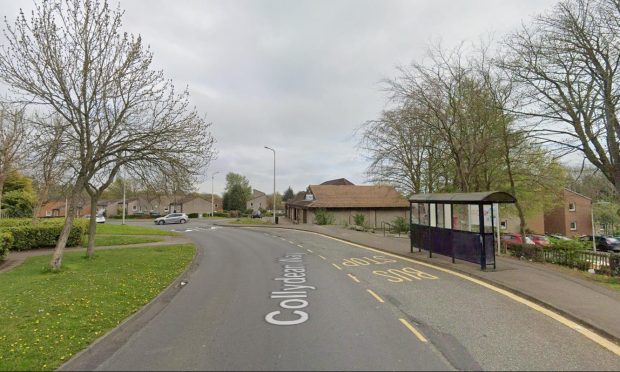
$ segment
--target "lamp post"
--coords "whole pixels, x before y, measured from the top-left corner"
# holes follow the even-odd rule
[[[212,186],[211,201],[212,203],[211,208],[212,206],[211,217],[215,216],[214,215],[214,180],[214,176],[220,172],[218,171],[212,174]]]
[[[276,153],[275,149],[266,146],[263,147],[270,150],[273,152],[274,160],[274,169],[273,188],[273,223],[276,224]]]

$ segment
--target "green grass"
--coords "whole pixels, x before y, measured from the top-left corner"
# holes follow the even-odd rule
[[[118,245],[139,244],[146,243],[159,242],[164,240],[164,238],[154,237],[146,237],[127,235],[95,235],[95,246],[109,246]],[[82,239],[82,246],[87,246],[88,242],[88,236],[84,236]]]
[[[591,280],[595,281],[609,288],[613,289],[617,291],[620,291],[620,278],[616,277],[613,277],[605,275],[593,274],[587,273],[583,273],[585,276]]]
[[[22,265],[0,275],[0,370],[53,370],[147,303],[171,283],[186,267],[193,257],[196,248],[190,244],[97,251],[94,258],[86,260],[82,252],[69,253],[65,254],[62,271],[55,273],[46,269],[50,256],[37,256],[28,258]]]
[[[157,228],[146,227],[142,226],[123,225],[111,224],[97,224],[97,234],[118,235],[162,235],[175,236],[180,235],[175,232]]]
[[[256,225],[260,224],[265,225],[271,225],[272,223],[271,221],[267,222],[260,219],[242,218],[240,218],[233,221],[230,221],[231,224],[252,224]]]

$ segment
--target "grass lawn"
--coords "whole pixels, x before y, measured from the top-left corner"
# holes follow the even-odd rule
[[[260,219],[243,218],[239,218],[233,221],[230,221],[231,224],[257,224],[270,225],[273,223],[270,221],[264,221]]]
[[[603,275],[586,273],[583,273],[586,277],[597,282],[602,284],[607,287],[608,287],[617,291],[620,291],[620,278]]]
[[[98,251],[93,259],[86,259],[82,252],[65,253],[62,270],[56,274],[46,269],[50,256],[37,256],[28,258],[23,264],[10,271],[0,274],[0,370],[53,370],[147,303],[164,289],[183,271],[194,256],[195,248],[190,244],[153,247],[133,248]]]
[[[96,234],[95,237],[95,246],[108,246],[117,245],[138,244],[156,242],[163,241],[165,238],[153,237],[146,237],[126,235],[100,235]],[[86,247],[88,243],[88,236],[84,236],[82,239],[82,246]]]
[[[175,232],[162,229],[142,226],[123,225],[111,224],[97,224],[97,234],[120,235],[164,235],[175,236],[180,235]]]

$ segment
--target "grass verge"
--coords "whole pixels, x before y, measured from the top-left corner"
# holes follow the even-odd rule
[[[603,275],[595,274],[591,274],[586,272],[582,274],[587,277],[587,278],[614,290],[619,291],[620,291],[620,278]]]
[[[270,221],[264,221],[261,219],[241,218],[237,219],[228,223],[235,224],[241,224],[246,225],[244,224],[259,225],[270,225],[273,223]]]
[[[111,224],[98,224],[96,229],[97,234],[120,235],[159,235],[178,236],[179,234],[175,232],[162,229],[142,226],[123,225]]]
[[[95,247],[108,246],[118,245],[139,244],[146,243],[159,242],[164,240],[164,238],[154,237],[147,237],[127,235],[95,235]],[[82,246],[86,247],[88,243],[88,236],[84,236],[82,239]]]
[[[66,253],[62,270],[56,274],[46,269],[50,256],[29,257],[21,266],[0,275],[0,364],[0,370],[53,370],[150,301],[173,281],[186,267],[194,256],[195,248],[190,244],[97,251],[94,258],[86,260],[82,252]]]

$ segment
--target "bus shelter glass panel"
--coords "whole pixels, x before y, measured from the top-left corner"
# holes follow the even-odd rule
[[[420,223],[419,214],[419,204],[417,203],[412,203],[411,206],[411,212],[410,210],[411,216],[411,223],[414,224],[418,224]]]
[[[444,213],[445,209],[444,208],[444,204],[437,204],[436,207],[436,226],[442,228],[446,227],[445,226],[445,222]]]

